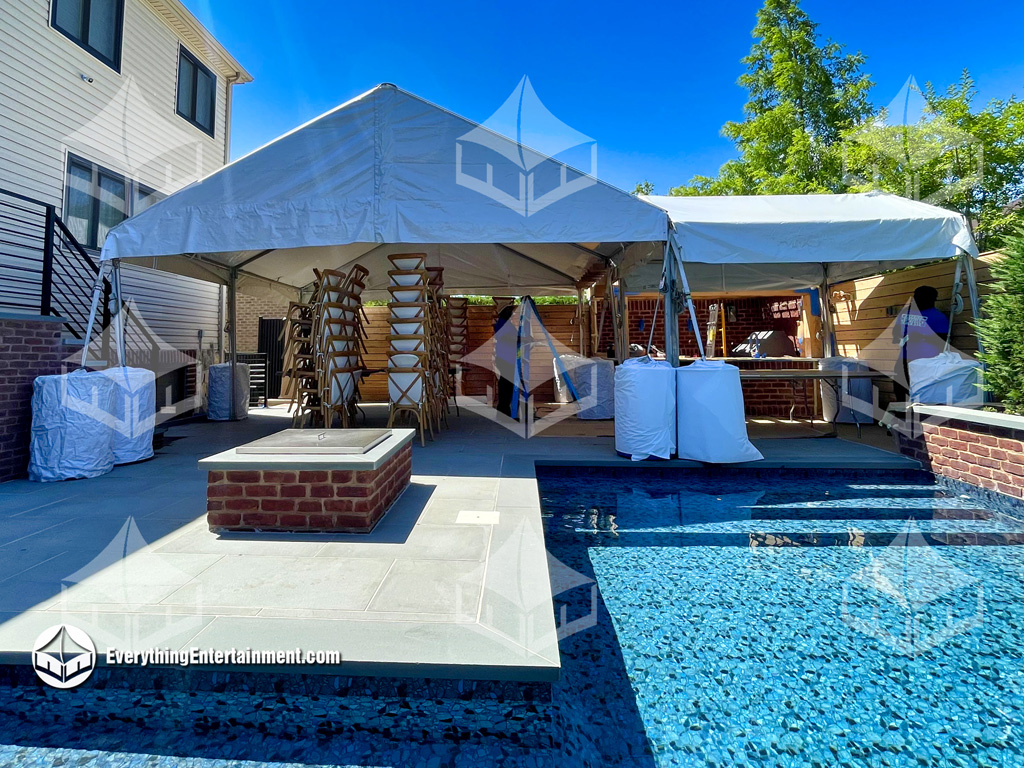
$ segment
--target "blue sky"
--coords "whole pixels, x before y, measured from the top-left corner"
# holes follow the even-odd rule
[[[760,1],[743,0],[697,3],[690,0],[636,4],[591,2],[445,2],[310,0],[302,4],[269,0],[184,0],[186,4],[252,74],[256,81],[236,88],[231,157],[237,157],[381,82],[390,82],[481,123],[499,108],[525,74],[548,109],[566,124],[597,141],[597,176],[626,189],[647,178],[661,194],[697,173],[712,174],[733,154],[731,144],[719,135],[725,121],[741,118],[745,94],[737,84]],[[803,7],[818,24],[820,33],[868,56],[866,69],[877,83],[871,98],[882,107],[896,95],[909,76],[945,87],[967,66],[977,81],[981,101],[1024,94],[1024,10],[1011,3],[974,13],[960,1],[861,0],[856,4],[822,0],[804,0]]]

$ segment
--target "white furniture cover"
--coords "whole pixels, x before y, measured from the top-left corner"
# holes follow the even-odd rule
[[[503,130],[519,128],[515,120],[479,125],[390,84],[383,84],[330,111],[172,195],[112,229],[103,246],[102,259],[195,254],[223,266],[244,266],[245,272],[298,287],[308,284],[312,267],[325,266],[348,272],[354,262],[369,268],[365,298],[386,298],[390,253],[426,252],[429,265],[444,267],[445,288],[454,293],[572,295],[591,262],[587,250],[614,253],[622,242],[665,242],[669,217],[660,209],[552,159],[570,146],[534,146],[530,125],[546,115],[553,120],[539,124],[543,131],[560,128],[524,80],[506,105],[523,118],[521,133],[501,135]],[[563,178],[562,183],[548,196],[544,180]],[[511,186],[490,181],[509,178]]]
[[[738,367],[719,360],[697,360],[675,370],[677,443],[677,454],[679,458],[711,463],[731,463],[762,460],[763,456],[748,439],[745,419],[744,404]]]
[[[957,352],[947,351],[933,357],[909,361],[908,365],[910,382],[909,395],[911,402],[925,404],[966,405],[981,405],[983,401],[982,379],[983,375],[981,364],[974,360],[962,358]]]
[[[653,457],[668,459],[676,450],[676,399],[675,370],[666,361],[654,361],[647,357],[628,359],[616,368],[614,378],[615,450],[637,461]]]
[[[614,361],[606,358],[587,358],[580,355],[560,355],[561,366],[556,360],[552,361],[555,376],[556,394],[564,398],[559,402],[572,402],[572,394],[564,383],[563,369],[568,375],[578,398],[577,403],[579,407],[577,418],[591,420],[614,419],[614,388],[615,368]]]
[[[210,420],[232,420],[231,410],[230,377],[231,363],[223,363],[210,366],[208,370],[208,402],[207,415]],[[235,419],[247,419],[250,387],[250,375],[248,363],[236,363],[236,370]]]
[[[820,381],[818,385],[821,398],[824,421],[844,423],[871,423],[874,403],[872,381],[868,378],[856,378],[854,379],[838,379],[839,391],[844,402],[837,402],[837,394],[833,382]],[[871,371],[870,367],[865,363],[857,359],[843,356],[836,356],[820,359],[818,368],[824,370]]]
[[[78,370],[71,373],[37,377],[34,382],[32,401],[32,419],[28,473],[31,481],[50,482],[71,479],[96,477],[110,472],[114,465],[113,437],[110,427],[115,406],[115,392],[117,388],[111,378],[103,373]]]
[[[111,428],[113,444],[114,464],[122,464],[144,460],[153,456],[153,439],[156,411],[156,389],[154,372],[148,369],[125,367],[116,367],[101,372],[113,383],[114,393]]]

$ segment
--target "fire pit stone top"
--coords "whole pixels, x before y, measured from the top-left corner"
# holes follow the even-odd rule
[[[207,471],[230,470],[278,469],[378,470],[402,448],[413,440],[415,429],[289,429],[199,460],[199,469]]]

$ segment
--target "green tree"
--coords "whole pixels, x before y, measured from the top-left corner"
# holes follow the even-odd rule
[[[830,40],[820,42],[816,25],[794,0],[765,0],[752,34],[755,40],[749,55],[742,60],[748,68],[738,81],[748,92],[743,121],[726,123],[722,133],[734,142],[740,157],[724,164],[716,177],[695,176],[688,185],[671,189],[669,194],[765,194],[835,192],[844,190],[842,156],[837,149],[846,132],[863,121],[872,111],[867,95],[872,83],[862,71],[864,55],[844,53],[844,47]]]
[[[634,196],[643,195],[650,195],[654,194],[654,185],[649,181],[645,180],[636,184],[635,189],[630,193]]]
[[[959,81],[940,93],[929,83],[921,92],[911,80],[891,107],[878,115],[871,123],[848,132],[844,155],[852,191],[878,188],[959,211],[972,223],[980,247],[985,250],[998,248],[1021,217],[1018,202],[1024,194],[1024,103],[1012,96],[1007,100],[993,100],[976,112],[973,105],[977,93],[973,79],[965,69]],[[895,114],[916,95],[922,105],[911,113]]]
[[[993,263],[992,272],[996,279],[995,291],[985,299],[982,316],[976,324],[985,353],[981,357],[987,366],[986,382],[996,398],[1002,400],[1011,412],[1024,413],[1024,292],[1024,227],[1006,237],[1005,258]]]

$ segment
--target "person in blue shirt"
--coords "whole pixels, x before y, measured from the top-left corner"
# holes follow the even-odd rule
[[[894,341],[898,340],[900,346],[894,378],[894,383],[897,401],[906,401],[909,394],[909,361],[933,357],[943,352],[949,331],[949,322],[947,316],[934,307],[939,293],[933,286],[923,285],[915,289],[909,310],[901,314],[894,329]]]

